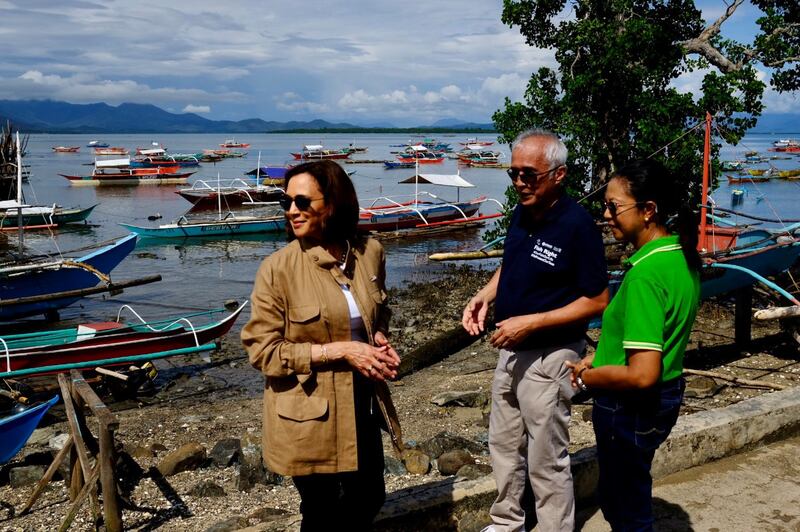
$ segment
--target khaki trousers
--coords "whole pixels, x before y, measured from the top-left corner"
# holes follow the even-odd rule
[[[542,532],[559,531],[572,531],[574,527],[574,496],[568,449],[571,400],[574,393],[569,380],[570,370],[565,366],[564,361],[578,361],[586,344],[582,341],[561,346],[541,349],[514,351],[501,349],[493,380],[489,435],[489,449],[498,495],[490,510],[494,531],[515,532],[524,530],[525,510],[520,506],[527,476],[533,489],[538,527]]]

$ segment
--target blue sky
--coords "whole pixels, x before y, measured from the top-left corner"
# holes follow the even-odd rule
[[[0,61],[0,99],[53,99],[78,103],[105,102],[114,105],[124,102],[150,103],[174,112],[194,112],[211,119],[309,120],[315,118],[364,124],[424,125],[447,117],[486,123],[505,98],[520,99],[531,72],[543,65],[554,65],[553,52],[528,47],[517,31],[500,23],[502,0],[412,0],[404,2],[377,0],[296,0],[292,2],[241,0],[216,1],[121,0],[0,0],[0,34],[5,45]],[[727,36],[751,40],[757,11],[746,3],[723,28]],[[796,95],[766,94],[767,112],[790,112],[798,105]],[[715,18],[726,8],[721,0],[698,2],[707,18]],[[699,73],[678,81],[682,90],[699,88]]]

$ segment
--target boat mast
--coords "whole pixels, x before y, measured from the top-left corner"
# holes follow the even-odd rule
[[[703,165],[702,190],[701,201],[699,247],[702,251],[706,251],[708,247],[707,242],[707,212],[708,192],[710,176],[710,141],[711,125],[712,119],[711,114],[706,112],[706,122],[704,146]]]
[[[18,233],[18,252],[20,257],[22,256],[24,245],[24,231],[23,224],[22,201],[22,159],[19,133],[17,130],[16,135],[17,174],[17,207],[18,211],[17,215]]]

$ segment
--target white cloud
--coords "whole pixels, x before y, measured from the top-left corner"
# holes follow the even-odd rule
[[[282,111],[294,113],[302,112],[305,113],[312,113],[317,114],[329,112],[329,107],[327,104],[303,100],[301,96],[293,92],[289,91],[282,94],[274,98],[276,108]]]
[[[8,79],[0,78],[0,99],[47,99],[60,100],[77,103],[105,102],[111,104],[116,104],[128,102],[165,104],[171,102],[184,102],[188,100],[235,101],[239,100],[244,96],[237,92],[220,93],[214,94],[201,89],[186,89],[171,87],[154,87],[129,79],[112,80],[108,79],[98,79],[87,74],[77,74],[69,76],[62,76],[55,74],[46,74],[37,70],[28,70],[16,78]]]
[[[207,105],[198,105],[188,104],[183,108],[182,113],[188,113],[207,114],[211,112],[211,107]]]

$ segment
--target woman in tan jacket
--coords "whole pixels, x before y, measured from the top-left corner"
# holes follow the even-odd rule
[[[292,478],[301,496],[302,530],[368,530],[386,495],[383,476],[384,464],[380,428],[387,428],[396,449],[401,449],[399,425],[385,380],[395,378],[400,359],[386,338],[389,315],[385,285],[385,256],[379,242],[360,236],[357,231],[359,208],[353,184],[340,166],[330,160],[301,164],[286,173],[286,193],[280,202],[286,212],[290,244],[265,259],[258,270],[252,295],[252,315],[241,334],[252,365],[265,375],[263,422],[263,456],[269,469]]]

